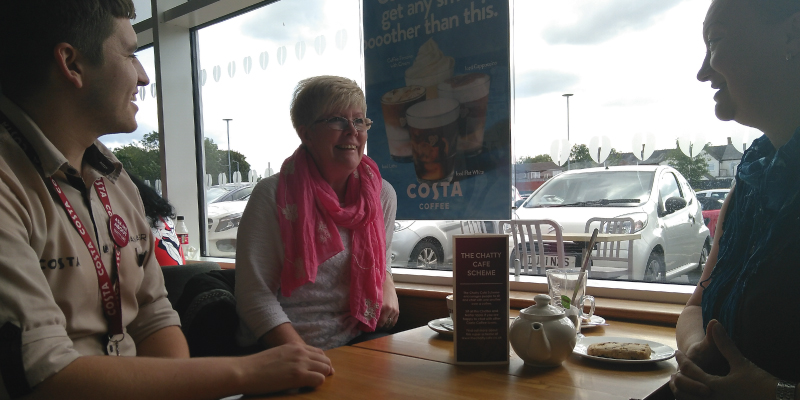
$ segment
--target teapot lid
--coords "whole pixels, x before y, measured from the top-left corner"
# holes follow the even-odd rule
[[[561,308],[551,305],[551,296],[544,294],[539,294],[534,297],[535,304],[520,311],[521,314],[536,316],[562,316],[566,314]]]

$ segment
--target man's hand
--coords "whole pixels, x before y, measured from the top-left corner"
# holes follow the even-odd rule
[[[705,371],[691,359],[679,351],[676,354],[680,370],[671,379],[670,386],[677,399],[724,399],[728,400],[745,399],[774,399],[777,379],[745,358],[727,334],[724,328],[716,320],[712,320],[709,324],[706,337],[710,337],[710,345],[716,348],[717,352],[729,366],[729,372],[723,376],[714,375]]]
[[[297,343],[289,343],[246,357],[242,360],[240,374],[243,378],[241,387],[243,393],[254,394],[281,391],[288,389],[302,387],[315,387],[320,385],[325,381],[325,377],[334,374],[330,359],[319,348]]]

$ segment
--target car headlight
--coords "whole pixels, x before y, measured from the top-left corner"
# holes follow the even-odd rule
[[[633,219],[633,226],[630,226],[630,223],[625,223],[625,233],[634,233],[638,232],[642,230],[646,227],[648,219],[648,213],[639,212],[620,216],[617,218],[628,218],[628,217]],[[608,233],[607,231],[602,233]]]
[[[412,220],[396,220],[394,230],[395,232],[403,230],[408,228],[416,221]]]
[[[236,213],[220,218],[220,219],[215,232],[220,232],[235,228],[238,228],[242,217],[242,213]]]

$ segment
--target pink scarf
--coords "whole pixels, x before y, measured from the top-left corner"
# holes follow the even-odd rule
[[[351,315],[360,321],[359,328],[364,331],[374,331],[381,309],[386,263],[385,229],[380,196],[382,180],[376,163],[365,155],[359,165],[348,179],[345,206],[341,207],[338,198],[329,183],[324,180],[309,153],[302,145],[283,164],[280,171],[277,193],[278,218],[284,250],[284,257],[281,281],[282,296],[289,297],[294,289],[316,280],[318,265],[344,250],[337,226],[351,230],[351,262],[350,305]]]

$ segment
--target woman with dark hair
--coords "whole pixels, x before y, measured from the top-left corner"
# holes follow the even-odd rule
[[[677,332],[679,371],[672,378],[670,386],[677,399],[800,399],[797,383],[800,379],[800,342],[796,339],[800,328],[800,302],[792,297],[800,283],[800,236],[794,234],[800,221],[800,62],[800,0],[713,0],[702,28],[707,51],[697,77],[715,89],[715,113],[720,120],[732,121],[761,130],[764,134],[745,151],[736,174],[735,186],[726,198],[719,216],[714,243],[701,279],[678,321]]]
[[[151,225],[151,230],[153,234],[155,243],[154,252],[160,266],[185,265],[185,259],[182,247],[175,231],[175,225],[173,221],[175,215],[173,206],[154,189],[137,177],[129,174],[131,179],[138,188],[144,207],[145,213]]]

